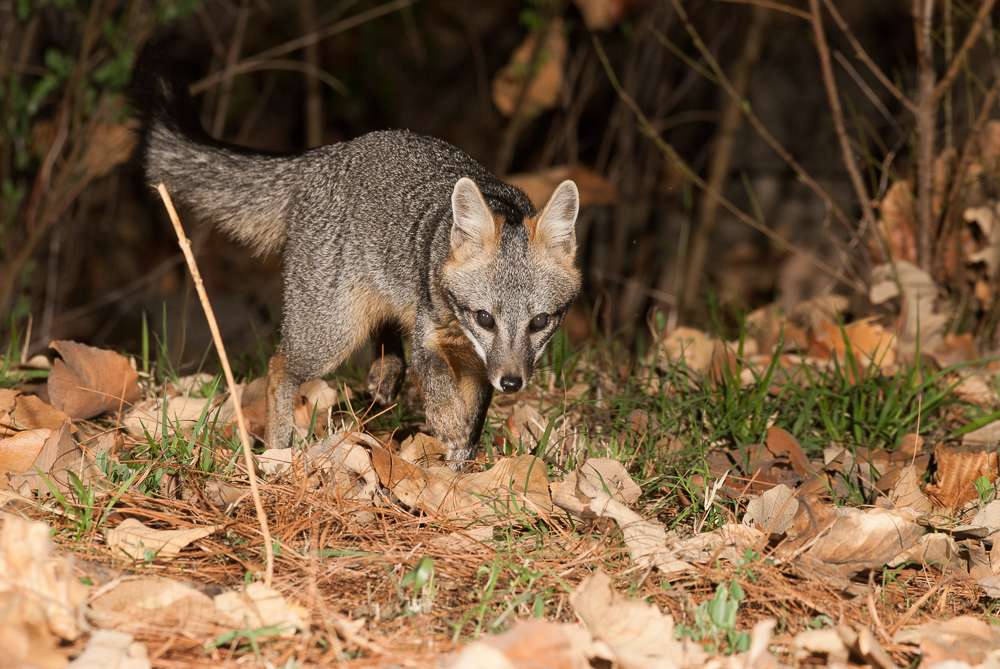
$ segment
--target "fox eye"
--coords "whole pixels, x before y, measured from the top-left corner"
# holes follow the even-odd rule
[[[532,331],[539,331],[545,328],[549,323],[550,319],[549,314],[543,313],[535,316],[531,321],[529,326]]]
[[[495,323],[493,316],[484,310],[481,310],[476,313],[476,320],[479,325],[485,329],[491,329],[494,327]]]

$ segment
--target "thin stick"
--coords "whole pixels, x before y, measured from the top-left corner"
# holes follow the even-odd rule
[[[185,257],[208,322],[221,362],[229,391],[234,401],[233,405],[246,466],[248,473],[251,493],[264,540],[266,567],[264,583],[269,589],[272,583],[274,559],[272,541],[257,485],[256,475],[246,425],[236,390],[236,385],[220,334],[217,323],[192,252],[190,242],[186,237],[180,221],[165,185],[161,183],[156,187],[164,203],[174,227],[180,247]]]
[[[625,92],[617,78],[597,37],[593,36],[595,48],[610,81],[620,98],[633,113],[642,127],[643,131],[657,147],[663,156],[681,171],[686,179],[704,191],[708,196],[718,200],[721,205],[741,221],[764,235],[782,249],[796,255],[837,281],[861,294],[867,294],[868,290],[865,285],[846,276],[783,237],[783,236],[752,218],[736,206],[717,190],[710,187],[659,134],[634,100]]]
[[[823,80],[844,164],[862,211],[862,229],[870,231],[879,246],[882,259],[889,259],[888,250],[876,226],[876,219],[871,202],[871,197],[868,192],[855,158],[846,129],[832,65],[829,48],[826,40],[819,0],[810,0],[811,21],[816,43],[816,47],[820,60]]]

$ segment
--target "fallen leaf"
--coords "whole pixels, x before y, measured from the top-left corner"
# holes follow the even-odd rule
[[[926,495],[940,508],[954,512],[962,509],[979,496],[973,483],[984,475],[992,483],[997,479],[998,469],[998,455],[995,451],[988,453],[973,453],[951,452],[939,446],[935,451],[935,457],[937,464],[936,481],[935,485],[928,485],[925,490]]]
[[[500,459],[487,471],[472,473],[457,473],[446,467],[422,468],[405,461],[383,447],[373,445],[371,461],[382,483],[406,504],[433,514],[440,514],[450,517],[483,517],[494,516],[509,518],[522,511],[549,513],[551,508],[545,464],[535,456],[527,455]]]
[[[86,588],[73,574],[69,564],[64,558],[51,556],[53,547],[49,537],[49,528],[45,523],[29,521],[14,515],[6,515],[0,537],[0,595],[8,593],[15,595],[12,603],[22,622],[31,628],[45,631],[67,641],[75,640],[81,632],[79,610],[86,593]]]
[[[47,383],[52,406],[75,419],[88,419],[104,413],[118,412],[129,408],[141,398],[138,383],[138,372],[131,366],[126,358],[112,351],[103,350],[70,341],[54,341],[49,346],[62,356],[54,364]]]
[[[526,84],[528,89],[524,96],[522,112],[532,115],[539,110],[556,107],[563,82],[563,70],[568,47],[562,21],[557,19],[550,23],[544,34],[544,42],[541,48],[536,48],[540,33],[532,32],[513,53],[509,63],[495,75],[492,85],[492,100],[504,116],[510,117],[519,112],[517,108]]]
[[[687,369],[695,373],[703,373],[707,371],[711,363],[714,351],[714,343],[701,331],[687,327],[680,327],[671,332],[661,343],[656,364],[658,372],[667,373],[672,365],[676,365],[683,361]]]
[[[26,430],[0,440],[0,475],[10,474],[22,474],[28,472],[31,468],[42,448],[53,432],[48,429],[38,429],[36,430]]]
[[[982,664],[990,653],[1000,647],[1000,627],[991,625],[972,616],[963,615],[944,622],[930,622],[912,629],[902,630],[893,637],[893,642],[897,644],[918,645],[921,657],[921,666],[931,667],[941,662],[954,661],[964,662],[973,666]]]
[[[262,582],[254,582],[241,591],[231,591],[217,595],[214,599],[217,623],[232,629],[252,629],[269,628],[274,631],[264,636],[292,637],[297,632],[305,630],[306,626],[298,614],[279,592],[266,587]]]
[[[741,523],[750,526],[755,526],[759,529],[772,535],[783,535],[792,524],[796,512],[798,508],[798,502],[793,491],[785,485],[778,485],[765,492],[759,497],[749,502]]]
[[[581,165],[562,165],[535,172],[514,174],[505,177],[504,181],[523,190],[538,210],[544,207],[555,190],[563,181],[572,180],[577,185],[581,207],[594,206],[609,206],[617,203],[617,192],[613,183],[605,177],[590,169]]]
[[[182,548],[197,540],[216,532],[221,526],[194,527],[174,530],[158,530],[147,526],[133,518],[128,518],[117,527],[107,531],[105,537],[107,543],[118,556],[145,562],[152,559],[169,559],[177,556]]]
[[[134,640],[132,635],[118,631],[101,629],[95,632],[88,642],[86,647],[79,657],[68,665],[65,669],[150,669],[151,663],[148,654],[144,645]]]
[[[570,603],[576,613],[594,637],[608,644],[618,654],[623,651],[640,657],[661,658],[670,658],[676,666],[700,664],[706,657],[701,647],[688,641],[674,640],[674,623],[672,617],[664,614],[656,607],[640,599],[630,599],[618,593],[614,588],[610,577],[603,570],[598,570],[582,582],[570,595]]]
[[[540,620],[519,623],[509,630],[501,634],[486,636],[478,642],[465,646],[452,662],[446,665],[450,669],[487,669],[539,667],[550,669],[590,669],[591,665],[586,652],[591,645],[590,636],[586,631],[569,625]]]

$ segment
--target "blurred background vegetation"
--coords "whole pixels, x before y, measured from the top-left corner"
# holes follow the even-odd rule
[[[785,309],[815,295],[842,293],[855,316],[878,313],[867,292],[873,269],[907,263],[927,279],[951,330],[973,333],[987,351],[1000,348],[997,274],[1000,269],[1000,225],[995,225],[1000,137],[996,103],[1000,87],[995,0],[490,0],[210,0],[0,0],[0,346],[16,338],[26,356],[43,350],[51,339],[71,339],[136,351],[145,319],[178,359],[200,359],[209,342],[171,228],[135,163],[137,127],[123,96],[136,52],[155,39],[157,51],[190,81],[209,133],[221,139],[268,150],[296,151],[386,128],[406,128],[450,141],[542,202],[563,177],[577,180],[585,203],[577,230],[586,290],[566,329],[572,341],[611,337],[629,348],[657,330],[685,323],[731,328],[751,309],[774,303]],[[280,316],[280,258],[260,259],[187,216],[185,220],[225,335],[235,349],[270,348]]]

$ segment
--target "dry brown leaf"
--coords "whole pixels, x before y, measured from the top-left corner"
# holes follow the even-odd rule
[[[562,165],[535,172],[508,175],[504,179],[507,183],[522,189],[528,196],[537,209],[541,209],[547,202],[558,186],[565,180],[571,180],[576,183],[579,193],[581,207],[592,206],[608,206],[617,203],[617,192],[614,185],[607,178],[588,168],[581,165]]]
[[[49,539],[49,528],[45,523],[29,521],[14,515],[7,515],[0,538],[0,594],[9,593],[16,595],[14,605],[24,623],[38,629],[43,629],[65,640],[72,641],[83,631],[78,610],[86,594],[86,588],[74,575],[66,559],[51,556],[52,545]]]
[[[534,407],[523,402],[518,402],[512,409],[504,424],[505,434],[496,438],[495,443],[503,453],[510,454],[526,451],[530,452],[536,448],[545,432],[548,422]]]
[[[305,630],[306,626],[296,609],[297,607],[289,604],[281,594],[259,582],[254,582],[241,591],[231,591],[215,596],[216,623],[232,629],[251,629],[270,628],[274,631],[268,636],[291,637],[297,632]]]
[[[582,582],[570,595],[570,603],[577,615],[595,638],[606,643],[619,655],[623,654],[651,658],[668,658],[678,667],[702,663],[707,658],[700,646],[689,641],[674,640],[674,625],[672,617],[664,614],[656,607],[640,599],[630,599],[614,590],[610,577],[600,569]]]
[[[513,53],[509,63],[495,75],[492,85],[492,100],[501,113],[508,117],[515,115],[526,81],[529,85],[521,109],[530,115],[542,109],[549,109],[556,106],[563,83],[563,71],[568,47],[562,21],[557,19],[550,23],[544,35],[544,43],[540,49],[536,49],[539,33],[531,33]],[[537,51],[537,56],[533,64],[532,57]]]
[[[166,406],[166,418],[168,425],[172,428],[182,429],[194,426],[207,409],[211,412],[212,398],[180,397],[147,400],[136,404],[120,423],[133,436],[144,439],[147,432],[155,441],[161,437],[164,417],[164,402]]]
[[[615,26],[625,14],[626,4],[625,0],[573,0],[583,17],[587,30],[598,31],[605,31]]]
[[[889,568],[895,568],[907,562],[913,561],[927,567],[935,567],[943,573],[949,573],[955,571],[966,572],[963,562],[959,555],[959,546],[952,537],[942,533],[934,533],[921,536],[913,548],[902,553],[886,563]]]
[[[6,414],[7,418],[0,418],[0,437],[10,436],[18,430],[43,428],[56,431],[63,423],[71,421],[69,416],[47,404],[37,397],[32,395],[23,395],[18,391],[6,389],[0,389],[0,416]]]
[[[808,562],[800,565],[805,573],[811,572],[823,578],[830,578],[837,573],[848,578],[862,570],[880,568],[895,557],[914,547],[918,539],[926,531],[916,523],[912,514],[875,508],[865,512],[849,508],[836,510],[809,498],[799,498],[800,503],[791,528],[787,532],[789,540],[777,549],[778,556],[797,559],[808,558]]]
[[[935,450],[935,458],[937,462],[936,484],[926,486],[926,494],[940,508],[952,511],[958,511],[974,500],[979,498],[973,482],[985,475],[991,483],[996,482],[998,469],[998,456],[997,452],[985,453],[952,453],[940,447]]]
[[[22,474],[31,470],[32,466],[44,445],[51,435],[53,431],[46,429],[20,431],[11,436],[0,440],[0,475],[13,474]]]
[[[792,489],[784,485],[778,485],[765,492],[759,497],[749,502],[741,523],[750,526],[755,526],[760,530],[775,535],[783,535],[792,524],[795,515],[798,508],[798,502]]]
[[[59,647],[59,639],[49,631],[45,625],[26,619],[19,605],[21,597],[16,592],[0,592],[0,611],[3,611],[3,624],[0,624],[0,667],[42,669],[63,669],[67,662],[66,652]]]
[[[126,358],[112,351],[103,350],[70,341],[55,341],[49,346],[62,356],[56,361],[48,378],[48,391],[54,408],[65,413],[74,419],[88,419],[107,412],[116,412],[128,409],[140,399],[137,370],[133,369]]]
[[[216,532],[221,526],[194,527],[174,530],[158,530],[147,526],[133,518],[128,518],[117,527],[107,531],[105,535],[106,542],[118,556],[141,561],[149,561],[155,558],[166,559],[177,556],[181,550],[192,542]]]
[[[129,634],[123,632],[110,630],[96,630],[83,652],[78,658],[64,668],[67,669],[149,669],[151,665],[145,646],[137,641]]]
[[[908,355],[915,351],[918,332],[921,351],[937,351],[943,340],[943,331],[949,317],[945,314],[937,313],[935,305],[940,289],[927,272],[908,262],[897,260],[894,264],[886,263],[873,268],[869,299],[876,305],[900,295],[900,287],[902,291],[898,350]]]
[[[997,391],[995,386],[996,374],[992,372],[980,372],[963,378],[952,391],[957,398],[987,409],[994,407],[998,401]]]
[[[612,498],[626,505],[634,504],[639,498],[641,494],[641,489],[633,480],[626,469],[617,461],[609,458],[600,457],[596,458],[590,458],[575,471],[586,479],[594,486],[611,495]]]
[[[539,667],[550,669],[591,669],[587,651],[591,645],[590,636],[586,631],[569,625],[541,620],[522,622],[502,634],[484,637],[481,641],[465,646],[448,665],[448,669],[489,669]]]
[[[446,467],[422,468],[407,462],[383,447],[373,444],[371,462],[383,485],[389,488],[406,504],[433,514],[470,518],[490,516],[511,517],[515,510],[548,514],[552,509],[545,466],[538,458],[528,455],[500,459],[487,471],[471,473],[456,473]]]
[[[879,205],[880,217],[878,224],[879,230],[889,249],[891,257],[898,260],[916,262],[916,243],[914,231],[916,219],[914,207],[914,198],[910,184],[905,181],[897,181],[890,186]],[[876,252],[876,257],[881,257],[880,253]]]
[[[921,476],[915,467],[907,466],[901,470],[897,482],[887,494],[888,501],[896,508],[903,509],[910,509],[919,514],[929,513],[933,506],[920,489]]]
[[[661,342],[657,362],[657,369],[662,373],[668,372],[671,365],[676,364],[683,359],[688,369],[695,373],[703,373],[707,371],[712,361],[714,350],[714,343],[708,338],[704,332],[688,327],[679,327],[671,333]]]
[[[93,459],[84,452],[71,436],[70,422],[66,422],[47,438],[29,470],[22,474],[11,477],[10,484],[13,489],[27,495],[32,491],[39,490],[48,492],[49,488],[43,476],[64,495],[72,499],[76,499],[76,493],[71,481],[71,472],[85,482],[101,476],[101,472],[94,464]]]
[[[940,662],[953,661],[965,662],[973,666],[982,664],[990,653],[1000,647],[1000,626],[991,625],[975,617],[965,615],[943,622],[931,622],[914,628],[900,631],[893,638],[893,642],[897,644],[918,645],[921,657],[921,666],[930,667]]]
[[[125,577],[109,589],[102,591],[90,601],[90,616],[99,626],[146,630],[145,626],[149,624],[163,624],[183,628],[194,622],[211,623],[216,619],[215,605],[212,599],[189,584],[165,578],[145,577]]]
[[[443,466],[447,458],[448,450],[446,445],[441,441],[430,435],[422,433],[416,433],[403,441],[397,454],[402,459],[422,467]]]

